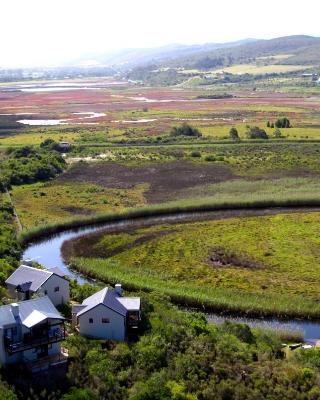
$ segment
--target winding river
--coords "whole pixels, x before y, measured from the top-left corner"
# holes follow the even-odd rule
[[[150,226],[163,223],[173,223],[230,218],[235,216],[234,211],[230,211],[212,212],[182,213],[171,215],[164,215],[156,217],[139,218],[106,223],[79,228],[70,229],[35,242],[28,245],[24,252],[23,257],[24,260],[31,259],[38,262],[47,268],[57,266],[73,279],[77,279],[80,284],[87,283],[92,283],[92,281],[72,270],[63,259],[61,255],[61,247],[64,241],[95,232],[102,231],[106,232],[111,231],[123,231],[129,228],[134,228]],[[303,333],[305,340],[313,342],[320,337],[320,321],[303,320],[297,319],[283,320],[276,318],[248,318],[226,315],[207,313],[207,318],[210,323],[221,323],[227,319],[235,322],[246,323],[250,326],[293,331],[299,331]],[[237,216],[241,217],[267,215],[301,211],[301,209],[279,209],[247,210],[237,210]],[[310,209],[306,211],[319,211],[319,209]]]

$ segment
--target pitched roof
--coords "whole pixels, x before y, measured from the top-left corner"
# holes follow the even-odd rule
[[[140,298],[136,297],[120,297],[117,299],[127,310],[132,311],[136,311],[140,310]]]
[[[126,316],[128,310],[132,310],[132,308],[128,308],[129,304],[131,307],[130,300],[131,298],[120,297],[113,289],[105,288],[100,291],[94,294],[83,301],[82,305],[86,306],[78,312],[77,316],[80,316],[84,314],[95,307],[100,304],[104,305],[109,308],[122,315],[122,316]],[[135,302],[135,307],[139,306],[139,308],[133,308],[135,310],[140,310],[140,298],[138,303],[138,301]],[[136,297],[131,299],[137,299]]]
[[[29,328],[47,319],[58,319],[62,320],[64,319],[57,310],[49,298],[45,296],[34,299],[23,301],[16,303],[19,307],[19,321],[24,325]],[[11,304],[0,307],[0,327],[18,323],[12,312]]]
[[[44,270],[27,266],[26,265],[22,265],[18,267],[6,281],[6,283],[16,286],[23,285],[28,282],[32,282],[29,289],[34,292],[38,290],[52,275],[56,275],[61,277],[61,275],[51,270]]]
[[[61,277],[64,277],[66,274],[58,267],[51,267],[53,268],[49,268],[48,271],[53,273]]]

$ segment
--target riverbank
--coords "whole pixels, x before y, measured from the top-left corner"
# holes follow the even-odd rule
[[[219,220],[232,220],[236,217],[243,217],[243,221],[250,217],[278,215],[282,213],[293,215],[302,211],[306,214],[319,211],[318,208],[311,209],[299,208],[295,209],[281,208],[274,209],[229,210],[201,213],[186,213],[167,216],[161,216],[145,218],[123,219],[118,222],[112,222],[89,227],[77,228],[59,234],[57,233],[29,246],[24,253],[24,258],[32,258],[48,267],[58,266],[73,278],[79,279],[81,283],[89,282],[82,275],[94,278],[109,284],[121,281],[127,290],[157,291],[169,295],[173,302],[189,307],[195,306],[202,311],[222,313],[226,316],[256,317],[258,320],[277,317],[281,319],[290,320],[295,327],[297,317],[301,323],[314,324],[313,332],[320,329],[317,319],[320,314],[320,310],[316,302],[301,296],[259,295],[249,294],[242,290],[208,289],[202,285],[196,286],[191,278],[187,284],[172,282],[162,276],[145,276],[140,269],[129,269],[120,264],[101,259],[93,260],[88,258],[80,261],[76,258],[70,267],[62,258],[60,252],[62,244],[66,241],[84,237],[86,241],[90,242],[89,236],[104,234],[114,234],[163,224],[170,225],[179,223],[182,227],[196,221]]]
[[[279,209],[279,212],[294,210],[312,210],[317,210],[320,206],[320,199],[316,196],[313,198],[291,198],[277,199],[269,198],[251,201],[249,200],[239,202],[236,198],[234,201],[222,202],[217,201],[215,202],[203,200],[189,202],[185,201],[175,202],[138,208],[134,208],[112,213],[99,214],[94,216],[79,218],[68,220],[62,223],[42,225],[21,233],[18,238],[20,243],[24,246],[35,241],[69,230],[112,222],[123,222],[142,218],[165,217],[176,216],[180,214],[189,214],[224,211],[230,211],[241,212],[241,210],[256,210]]]

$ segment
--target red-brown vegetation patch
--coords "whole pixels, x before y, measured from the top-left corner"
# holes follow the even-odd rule
[[[116,163],[106,162],[101,162],[88,164],[80,163],[73,166],[65,173],[58,178],[58,182],[89,183],[94,183],[109,188],[128,189],[140,184],[148,184],[149,188],[145,194],[149,203],[156,203],[173,199],[179,197],[179,193],[184,190],[195,186],[211,184],[222,182],[238,178],[231,170],[228,166],[213,165],[207,164],[200,164],[178,160],[180,161],[167,162],[152,164],[147,164],[140,166],[127,166]]]

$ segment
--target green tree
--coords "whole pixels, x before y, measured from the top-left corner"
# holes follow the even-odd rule
[[[268,139],[268,136],[265,130],[258,127],[248,127],[246,134],[247,138],[252,139]]]
[[[196,137],[200,137],[202,136],[201,132],[197,129],[186,123],[183,123],[183,124],[177,127],[173,127],[170,133],[171,136],[185,136]]]
[[[275,127],[278,128],[289,128],[291,127],[290,120],[288,118],[284,117],[285,118],[279,118],[275,123]]]
[[[238,130],[234,127],[232,127],[229,132],[229,137],[233,140],[237,140],[241,139],[239,137]]]

